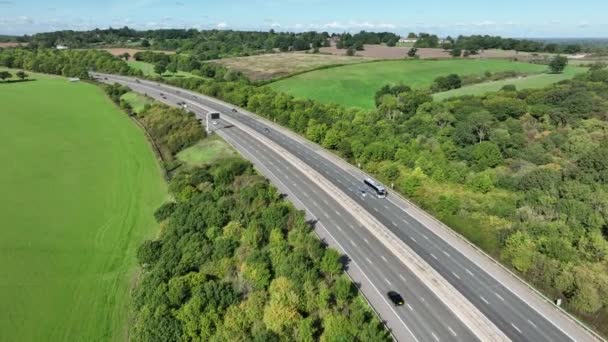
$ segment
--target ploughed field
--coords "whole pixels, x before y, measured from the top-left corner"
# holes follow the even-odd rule
[[[145,238],[152,238],[158,229],[152,214],[166,196],[166,187],[154,155],[142,131],[108,99],[100,88],[83,82],[71,83],[64,78],[31,74],[35,81],[16,83],[0,83],[0,135],[3,141],[0,156],[4,163],[0,171],[0,215],[2,222],[0,229],[0,299],[0,341],[94,341],[125,340],[128,326],[129,290],[136,278],[135,250]]]
[[[546,71],[548,66],[496,59],[454,59],[450,60],[400,60],[363,63],[313,71],[293,76],[270,84],[271,88],[291,94],[299,98],[311,98],[322,102],[367,108],[374,108],[374,95],[383,85],[403,83],[414,88],[429,88],[437,77],[454,73],[462,76],[469,75],[481,75],[486,72],[513,71],[531,74],[538,74]],[[530,87],[542,87],[563,79],[565,75],[544,75],[540,79],[532,75],[521,79],[501,81],[507,84],[516,84],[519,89]],[[584,72],[584,68],[568,67],[565,72],[566,79],[579,72]],[[470,94],[478,94],[482,92],[485,84],[479,84],[471,90]],[[463,87],[458,95],[466,95],[468,87]],[[489,86],[487,92],[492,90]]]

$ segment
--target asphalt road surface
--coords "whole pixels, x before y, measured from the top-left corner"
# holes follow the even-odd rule
[[[317,171],[369,212],[403,241],[501,330],[512,341],[549,341],[594,340],[591,335],[580,329],[557,327],[552,321],[551,316],[559,313],[540,313],[451,245],[407,213],[399,201],[377,198],[369,190],[364,197],[360,191],[364,186],[361,178],[326,158],[312,146],[301,142],[250,115],[232,111],[232,106],[189,92],[147,82],[137,83],[128,78],[103,75],[113,81],[125,84],[134,90],[173,105],[184,100],[191,104],[188,109],[203,117],[206,106],[247,126],[270,139]],[[361,286],[362,291],[399,340],[437,341],[472,340],[476,339],[449,308],[449,303],[443,303],[367,230],[324,190],[304,176],[276,153],[250,135],[235,127],[227,128],[225,121],[219,121],[219,132],[289,196],[293,202],[319,220],[317,231],[327,242],[337,244],[350,259],[349,273]],[[395,308],[384,295],[390,290],[396,290],[404,296],[406,305]],[[205,106],[199,108],[195,104]]]

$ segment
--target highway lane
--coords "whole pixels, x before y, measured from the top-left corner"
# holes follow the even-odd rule
[[[380,293],[384,294],[390,290],[397,290],[405,297],[406,305],[394,308],[398,316],[402,318],[413,335],[420,341],[430,341],[434,340],[449,341],[455,340],[472,341],[476,339],[454,314],[427,288],[414,276],[408,268],[397,260],[388,249],[373,236],[335,200],[275,152],[247,134],[237,129],[231,128],[223,132],[242,149],[248,149],[263,164],[272,168],[272,173],[284,184],[289,187],[294,197],[306,207],[324,228],[331,232],[331,236],[339,243],[340,247],[356,266],[369,277]],[[384,304],[392,306],[389,302]]]
[[[247,153],[250,158],[262,164],[261,171],[271,179],[275,178],[292,193],[292,200],[299,202],[319,221],[318,225],[324,227],[355,266],[365,275],[365,279],[354,279],[359,282],[366,280],[373,284],[371,289],[378,292],[373,305],[388,322],[388,326],[399,340],[434,341],[473,341],[477,339],[444,304],[427,288],[388,250],[336,201],[278,154],[237,128],[221,128],[228,124],[219,119],[219,124],[212,127],[240,150]],[[159,95],[151,93],[141,85],[131,84],[133,90],[143,92],[171,105],[183,101],[183,97],[165,93],[166,99],[161,99]],[[384,294],[390,290],[396,290],[404,296],[406,303],[403,307],[393,307]],[[200,118],[204,118],[200,110],[190,107]],[[396,319],[389,317],[395,315]]]
[[[420,256],[458,290],[509,337],[512,341],[567,341],[572,339],[481,269],[458,251],[427,229],[415,219],[386,199],[371,198],[365,202],[357,194],[356,187],[361,187],[361,179],[357,179],[347,172],[338,168],[331,162],[294,140],[248,116],[231,114],[230,107],[223,106],[210,102],[204,104],[242,122],[262,133],[269,129],[267,135],[284,148],[314,168],[342,190],[347,193],[404,241]]]
[[[315,169],[345,192],[394,232],[429,264],[433,267],[448,281],[513,340],[554,341],[564,341],[570,338],[514,294],[449,244],[429,230],[391,201],[369,197],[363,201],[357,194],[356,188],[361,187],[361,180],[318,153],[312,148],[282,133],[247,115],[231,113],[232,107],[219,104],[201,96],[197,101],[235,119],[264,134]],[[161,87],[165,93],[172,90]]]

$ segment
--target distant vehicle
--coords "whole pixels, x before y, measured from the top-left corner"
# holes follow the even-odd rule
[[[387,196],[387,192],[385,188],[381,184],[374,180],[370,178],[366,178],[364,181],[365,184],[374,190],[378,198],[384,198]]]
[[[237,112],[238,112],[236,108],[232,108],[232,112],[236,113]]]
[[[265,133],[269,133],[270,132],[268,128],[264,127],[264,131]]]
[[[216,120],[212,121],[213,126],[214,125],[217,125],[218,123],[218,121],[214,121]]]
[[[365,189],[359,189],[359,191],[362,197],[366,197],[367,195],[367,193]]]
[[[394,291],[389,291],[387,294],[388,298],[392,301],[395,306],[400,306],[405,304],[403,297],[398,293]]]
[[[164,95],[161,91],[159,94],[160,96],[164,96]]]
[[[141,83],[139,79],[135,79],[136,84],[137,83]]]

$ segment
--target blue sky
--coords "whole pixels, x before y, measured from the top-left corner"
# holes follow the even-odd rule
[[[471,0],[427,0],[423,1],[391,0],[356,1],[335,0],[331,1],[313,0],[123,0],[88,1],[84,0],[0,0],[0,34],[19,34],[68,29],[80,30],[85,29],[128,26],[140,29],[154,28],[241,29],[288,31],[319,30],[335,32],[367,30],[372,31],[390,31],[404,34],[411,31],[424,31],[442,35],[475,34],[492,34],[515,37],[608,37],[608,0],[511,0],[507,1]]]

